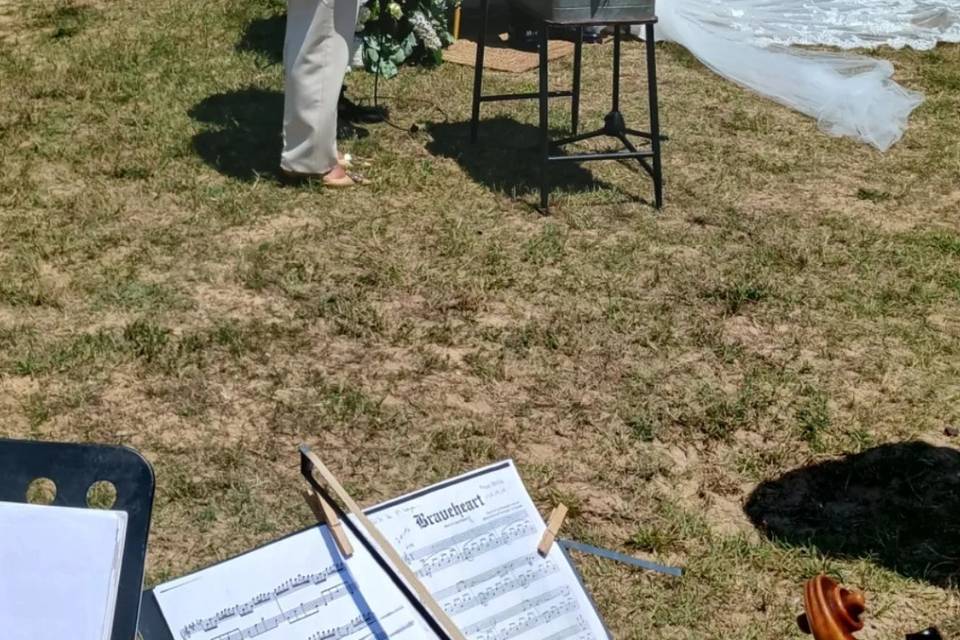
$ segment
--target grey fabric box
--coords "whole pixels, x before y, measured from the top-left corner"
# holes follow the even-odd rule
[[[516,6],[538,19],[553,23],[571,23],[645,21],[655,19],[655,0],[509,0]]]

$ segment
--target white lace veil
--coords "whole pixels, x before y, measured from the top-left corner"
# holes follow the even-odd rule
[[[940,41],[960,42],[960,8],[955,0],[658,0],[657,11],[660,18],[658,37],[683,45],[713,71],[748,88],[816,119],[821,129],[832,135],[851,136],[885,151],[903,135],[911,111],[922,102],[921,94],[905,89],[892,80],[893,66],[888,62],[854,54],[822,52],[783,46],[793,44],[826,45],[848,48],[884,45],[928,49]]]

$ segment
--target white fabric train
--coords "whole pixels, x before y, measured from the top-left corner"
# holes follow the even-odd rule
[[[922,94],[903,88],[893,80],[893,64],[856,54],[813,51],[784,45],[826,45],[844,48],[887,46],[930,49],[938,42],[960,42],[960,3],[956,0],[660,0],[656,8],[659,16],[658,37],[681,44],[716,73],[816,119],[821,129],[830,134],[853,137],[885,151],[902,137],[910,114],[922,101]]]

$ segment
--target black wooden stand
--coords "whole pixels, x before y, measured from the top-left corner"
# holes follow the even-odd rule
[[[480,32],[478,36],[472,108],[471,142],[477,142],[481,103],[488,102],[528,99],[539,99],[539,126],[541,134],[541,167],[540,208],[543,213],[548,213],[550,185],[548,167],[551,162],[576,162],[598,160],[636,159],[654,181],[655,208],[660,209],[663,203],[663,187],[659,125],[654,34],[655,16],[640,20],[611,22],[595,21],[570,23],[550,22],[539,18],[539,91],[535,93],[505,94],[484,96],[482,91],[484,54],[489,0],[481,0]],[[578,134],[582,59],[583,27],[609,23],[614,29],[612,96],[612,110],[605,116],[603,128]],[[621,42],[624,27],[643,23],[645,30],[650,128],[649,133],[628,128],[620,109],[620,80]],[[575,43],[572,89],[563,91],[549,91],[548,84],[549,77],[547,48],[549,29],[556,26],[575,27],[577,31]],[[551,140],[549,136],[548,107],[549,98],[571,97],[571,136],[558,140]],[[550,153],[554,149],[598,137],[616,138],[624,150],[601,152],[585,152],[567,155]],[[639,150],[628,136],[638,137],[649,141],[649,146]]]

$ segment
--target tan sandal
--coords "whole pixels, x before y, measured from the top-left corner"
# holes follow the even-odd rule
[[[346,173],[344,176],[336,178],[325,176],[322,179],[323,186],[333,188],[343,188],[355,186],[362,182],[349,173]]]
[[[305,182],[312,182],[319,181],[324,186],[334,188],[345,188],[367,183],[367,179],[359,174],[345,171],[345,175],[337,178],[329,176],[329,172],[324,174],[317,174],[303,173],[291,171],[281,168],[280,172],[283,179],[287,182],[293,184],[299,184]]]
[[[331,178],[329,172],[325,173],[302,173],[281,168],[280,173],[283,180],[291,184],[300,184],[306,182],[319,182],[326,187],[332,187],[337,189],[345,187],[353,187],[359,184],[366,184],[370,181],[358,173],[347,172],[342,176],[338,178]]]

